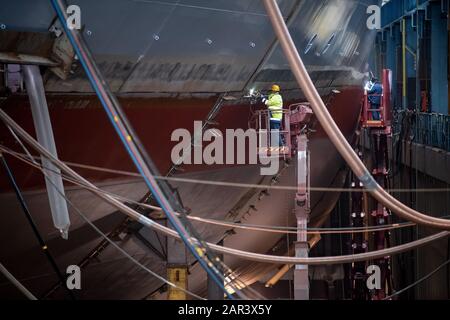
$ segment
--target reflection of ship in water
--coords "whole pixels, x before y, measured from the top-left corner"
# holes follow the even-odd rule
[[[162,174],[171,168],[171,133],[178,128],[192,129],[194,120],[204,120],[221,93],[228,92],[238,98],[251,88],[266,90],[272,82],[280,83],[286,101],[294,102],[303,100],[273,33],[261,1],[136,1],[75,1],[82,9],[85,37],[102,71],[115,92],[142,142]],[[358,119],[364,74],[374,35],[366,29],[366,7],[377,1],[322,0],[280,1],[280,7],[289,25],[295,42],[313,80],[338,125],[349,139],[353,133]],[[49,108],[59,157],[65,161],[124,171],[134,171],[133,167],[90,86],[80,65],[75,60],[65,80],[61,80],[47,68],[43,68]],[[257,188],[234,188],[226,186],[171,182],[178,190],[184,205],[192,210],[192,215],[255,224],[280,226],[292,223],[293,191],[272,190],[264,192]],[[43,294],[56,280],[38,248],[5,177],[1,176],[0,204],[3,210],[1,240],[1,258],[34,293]],[[68,241],[61,240],[53,227],[42,174],[11,157],[10,162],[32,214],[61,266],[80,263],[102,239],[70,208],[72,223]],[[96,256],[83,271],[83,289],[80,293],[81,298],[142,298],[161,288],[161,283],[138,268],[109,246]],[[55,17],[49,4],[41,2],[14,1],[6,5],[0,16],[9,28],[0,32],[0,51],[50,56],[55,37],[47,32]],[[161,274],[165,273],[165,258],[164,237],[132,223],[113,239],[139,260]],[[194,223],[200,234],[212,243],[223,239],[226,246],[262,253],[275,251],[281,238],[280,234],[265,234]],[[311,185],[316,186],[340,185],[343,178],[339,170],[343,161],[318,125],[317,130],[311,137],[312,169]],[[258,166],[193,166],[184,166],[176,175],[194,179],[270,185],[272,177],[262,177]],[[125,217],[85,190],[66,184],[68,197],[105,232],[111,232]],[[140,200],[147,191],[142,179],[104,171],[76,168],[78,172],[104,189],[134,200]],[[217,129],[247,128],[252,107],[244,100],[237,99],[223,104],[214,121]],[[1,108],[29,132],[35,134],[27,95],[15,94],[5,98]],[[226,257],[224,261],[249,284],[261,279],[276,267]],[[337,199],[337,194],[313,192],[311,225],[320,226]],[[202,293],[205,285],[203,270],[194,264],[191,271],[190,288]],[[276,183],[294,187],[295,171],[289,166],[282,169]],[[2,144],[21,152],[3,123],[0,127]],[[0,286],[1,295],[16,294],[12,286]],[[57,291],[52,297],[63,296],[63,291]]]

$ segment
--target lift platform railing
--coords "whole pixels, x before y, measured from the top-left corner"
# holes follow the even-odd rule
[[[382,94],[369,94],[366,90],[364,94],[362,114],[361,121],[363,127],[370,128],[382,128],[387,127],[391,125],[391,101],[390,97],[391,93],[391,72],[388,68],[383,70],[382,85],[383,90]],[[370,101],[370,97],[380,97],[380,107],[376,109]],[[375,113],[379,116],[374,117]]]
[[[419,143],[435,147],[443,150],[450,151],[450,117],[446,115],[434,113],[416,113],[416,121],[413,125],[416,130],[416,141]]]
[[[366,92],[364,99],[363,120],[363,125],[366,127],[381,127],[385,125],[383,125],[384,115],[384,109],[380,104],[380,108],[376,108],[372,107],[372,103],[370,102],[370,98],[378,96],[382,97],[382,95],[380,94],[367,94]],[[378,113],[379,115],[379,120],[374,118],[374,113]]]
[[[249,122],[249,127],[256,129],[258,136],[258,154],[261,156],[273,156],[277,155],[287,158],[291,158],[296,150],[296,139],[307,127],[307,125],[311,119],[313,113],[312,110],[307,103],[298,103],[290,105],[287,109],[282,109],[283,116],[281,122],[281,126],[280,130],[271,129],[270,122],[270,110],[257,110]]]
[[[281,122],[281,126],[279,130],[271,129],[270,122],[271,115],[269,110],[257,110],[250,121],[250,128],[254,128],[258,135],[258,156],[281,156],[289,158],[291,157],[291,145],[292,145],[290,133],[290,112],[287,108],[281,111],[283,115]]]

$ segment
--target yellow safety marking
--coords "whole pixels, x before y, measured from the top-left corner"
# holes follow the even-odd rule
[[[203,255],[203,251],[200,247],[196,247],[196,250],[200,257],[204,256]]]
[[[169,281],[177,286],[177,288],[169,286],[168,295],[168,300],[187,300],[187,293],[179,289],[180,288],[187,290],[188,284],[188,271],[187,267],[168,267],[167,270],[167,277]]]

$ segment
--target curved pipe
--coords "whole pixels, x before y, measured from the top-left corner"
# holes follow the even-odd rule
[[[273,226],[253,224],[248,224],[230,221],[204,218],[198,216],[188,215],[187,219],[201,223],[250,231],[286,234],[297,234],[299,229],[295,227]],[[386,231],[403,228],[416,226],[416,223],[408,222],[379,226],[357,227],[335,228],[306,228],[306,234],[346,234],[363,233],[381,231]],[[0,146],[0,159],[1,157],[1,152],[6,153],[43,172],[44,167],[29,160],[35,157],[15,152],[1,145]],[[141,207],[157,211],[163,212],[160,207],[144,203],[109,192],[102,190],[103,193],[107,194],[120,201],[134,204]],[[83,184],[73,178],[60,174],[64,180],[85,189],[89,190],[91,188]],[[178,215],[181,213],[174,212]],[[70,165],[66,162],[62,162],[64,163]],[[15,133],[11,130],[14,135]]]
[[[450,221],[445,219],[432,217],[421,213],[405,205],[386,192],[375,180],[349,144],[328,111],[314,85],[301,59],[275,0],[263,0],[267,12],[275,32],[277,36],[294,75],[299,85],[313,109],[315,115],[332,142],[346,162],[355,174],[374,198],[399,216],[407,220],[421,225],[425,225],[436,228],[450,230]]]
[[[51,0],[52,5],[70,42],[84,69],[92,86],[96,93],[110,121],[120,138],[125,148],[152,194],[163,210],[174,229],[178,232],[185,245],[197,260],[206,272],[231,300],[233,298],[224,287],[220,267],[215,261],[215,257],[209,256],[211,252],[204,247],[206,243],[200,240],[195,231],[184,217],[175,215],[175,206],[181,211],[181,206],[172,194],[168,186],[164,183],[158,183],[155,178],[156,167],[142,145],[127,118],[119,102],[110,89],[107,83],[95,62],[89,49],[83,38],[78,30],[73,28],[69,28],[66,22],[68,18],[64,0]],[[196,242],[191,241],[192,237],[198,238]],[[237,290],[237,295],[241,297],[241,293]]]
[[[277,264],[294,264],[313,265],[334,264],[349,263],[357,261],[364,261],[383,257],[404,252],[450,236],[450,231],[443,231],[439,233],[405,244],[381,250],[359,254],[342,256],[323,257],[311,258],[303,258],[267,255],[249,252],[225,247],[210,243],[207,243],[208,247],[217,252],[236,256],[245,260]],[[107,194],[74,171],[61,161],[57,159],[15,122],[0,108],[0,118],[14,130],[18,135],[43,156],[47,158],[68,175],[86,185],[90,191],[133,219],[146,226],[172,237],[180,238],[179,234],[175,231],[159,224],[153,220],[139,213]],[[197,240],[189,237],[190,244],[196,244]],[[197,254],[204,255],[203,251]]]

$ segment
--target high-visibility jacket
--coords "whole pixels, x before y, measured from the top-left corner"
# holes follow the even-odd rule
[[[273,93],[272,95],[271,93],[265,103],[270,111],[270,116],[271,120],[274,120],[281,121],[283,116],[282,112],[283,106],[283,101],[282,96],[278,93]]]

